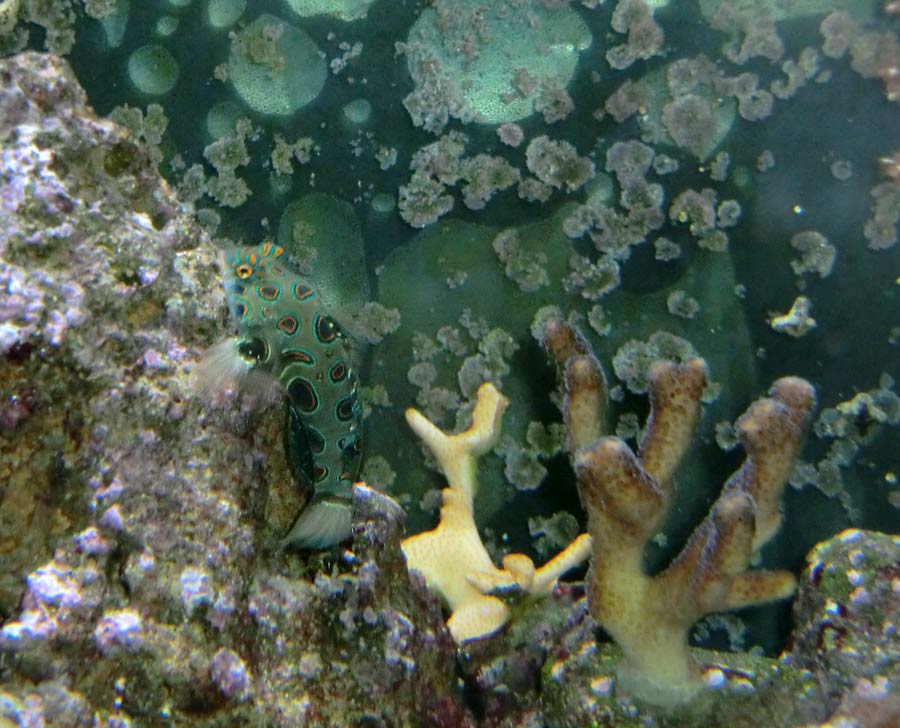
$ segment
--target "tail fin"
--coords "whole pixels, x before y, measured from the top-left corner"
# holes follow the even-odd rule
[[[328,548],[350,537],[352,522],[352,506],[349,498],[327,494],[318,494],[312,498],[309,504],[300,514],[288,534],[281,542],[281,548],[292,547],[302,549],[319,550]]]

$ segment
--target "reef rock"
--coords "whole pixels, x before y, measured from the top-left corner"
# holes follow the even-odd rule
[[[51,55],[23,54],[0,62],[0,476],[0,725],[276,725],[466,725],[471,721],[460,700],[454,669],[455,649],[435,602],[420,582],[408,580],[399,545],[401,513],[393,501],[359,487],[357,537],[351,549],[319,557],[272,553],[265,548],[275,529],[266,505],[269,487],[286,476],[280,444],[280,408],[250,413],[246,398],[202,399],[194,395],[190,375],[203,350],[225,331],[227,313],[216,248],[162,179],[145,147],[126,130],[93,114],[67,63]]]
[[[815,546],[810,555],[794,606],[795,627],[790,662],[815,674],[825,695],[829,726],[852,720],[858,724],[875,727],[900,725],[900,536],[855,529],[849,529]]]

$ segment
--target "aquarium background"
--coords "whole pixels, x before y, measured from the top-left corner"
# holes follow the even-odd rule
[[[900,147],[898,18],[877,2],[653,2],[570,2],[319,2],[194,0],[69,4],[25,2],[20,25],[4,37],[5,50],[46,47],[66,53],[95,110],[127,126],[154,150],[160,171],[222,248],[276,238],[332,300],[336,314],[358,341],[367,402],[365,479],[401,501],[410,534],[434,525],[442,483],[401,419],[404,408],[417,405],[444,427],[463,426],[478,382],[495,380],[512,402],[499,452],[485,459],[476,513],[492,552],[522,551],[543,562],[585,527],[556,422],[555,374],[529,329],[540,308],[554,305],[588,334],[613,388],[610,430],[635,442],[647,410],[640,372],[655,355],[683,356],[690,348],[708,359],[714,384],[695,446],[680,476],[680,504],[648,559],[656,569],[677,551],[743,457],[728,425],[780,375],[809,378],[819,394],[819,415],[785,501],[785,527],[762,554],[762,564],[799,570],[811,545],[850,525],[896,532],[900,521],[897,378],[900,374],[900,256],[895,227],[900,213]],[[740,614],[751,630],[741,636],[731,620],[713,620],[708,645],[738,644],[777,653],[788,627],[786,603]],[[258,88],[239,93],[234,79],[255,72]],[[284,101],[286,113],[260,113]],[[650,339],[659,330],[680,339]],[[672,64],[688,61],[677,78]]]

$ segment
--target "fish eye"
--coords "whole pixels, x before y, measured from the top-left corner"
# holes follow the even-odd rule
[[[261,338],[252,339],[241,341],[238,346],[238,351],[240,355],[245,361],[257,363],[267,358],[267,348],[266,344]]]
[[[253,273],[253,267],[245,263],[242,263],[235,268],[235,272],[238,277],[242,279],[249,278]]]

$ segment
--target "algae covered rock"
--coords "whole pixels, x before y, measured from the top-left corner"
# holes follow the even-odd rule
[[[817,545],[810,554],[794,607],[795,628],[789,660],[819,676],[826,699],[829,719],[836,723],[843,719],[864,719],[867,725],[892,725],[900,720],[900,635],[896,627],[900,622],[900,536],[856,529],[849,529]]]
[[[3,149],[0,248],[0,279],[7,294],[0,315],[4,433],[0,453],[3,538],[4,591],[50,554],[55,543],[77,533],[112,507],[124,473],[139,472],[139,480],[158,490],[172,477],[158,443],[181,424],[188,397],[187,364],[217,325],[224,297],[214,286],[217,274],[214,251],[193,220],[179,212],[177,201],[159,177],[147,151],[119,127],[94,115],[66,65],[50,56],[23,55],[5,63],[0,128]],[[6,613],[19,599],[6,590],[0,613]]]
[[[279,407],[252,410],[252,398],[198,398],[190,376],[203,350],[229,330],[217,248],[158,174],[149,152],[125,130],[93,113],[66,62],[51,56],[25,54],[0,62],[0,217],[0,274],[6,297],[0,309],[0,427],[0,575],[0,724],[62,726],[117,725],[408,725],[445,719],[461,727],[471,723],[455,682],[453,646],[436,603],[420,582],[409,580],[399,547],[401,512],[393,502],[365,488],[357,492],[357,540],[345,551],[310,559],[266,550],[272,528],[266,521],[268,492],[273,481],[286,482]]]

